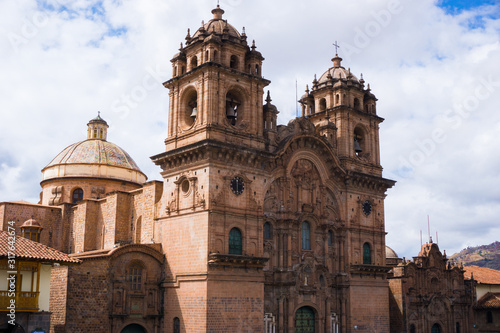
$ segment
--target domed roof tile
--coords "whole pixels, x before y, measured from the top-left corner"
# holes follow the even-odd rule
[[[69,146],[56,156],[46,167],[46,168],[57,165],[64,164],[103,164],[121,167],[138,171],[141,171],[130,155],[121,148],[113,143],[97,139],[89,139]]]

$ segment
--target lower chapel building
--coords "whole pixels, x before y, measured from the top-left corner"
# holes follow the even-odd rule
[[[42,170],[40,203],[0,202],[1,229],[7,230],[9,220],[17,223],[19,236],[27,231],[20,227],[28,219],[36,227],[29,230],[40,242],[80,260],[82,264],[53,266],[50,295],[50,332],[170,332],[469,332],[472,290],[464,284],[463,269],[449,265],[435,244],[427,244],[413,262],[403,261],[390,251],[386,260],[384,197],[395,182],[382,177],[379,147],[379,126],[383,119],[377,115],[376,100],[368,85],[342,66],[340,57],[334,56],[333,63],[301,97],[302,115],[285,125],[277,125],[278,110],[264,90],[271,82],[262,76],[263,55],[223,17],[224,11],[218,6],[212,11],[213,17],[192,35],[188,33],[179,53],[172,58],[173,77],[164,83],[170,94],[168,132],[164,151],[151,158],[161,169],[162,181],[148,181],[131,157],[121,148],[107,140],[107,123],[99,116],[89,121],[87,139],[67,147]]]

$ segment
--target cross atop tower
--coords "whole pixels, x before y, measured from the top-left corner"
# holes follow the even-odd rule
[[[337,42],[336,40],[335,43],[333,45],[335,46],[336,50],[336,57],[338,54],[338,48],[340,48],[340,47]]]

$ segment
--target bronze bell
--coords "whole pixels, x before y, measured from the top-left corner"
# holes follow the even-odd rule
[[[195,119],[197,116],[197,107],[194,107],[190,116],[191,118]]]
[[[233,108],[232,104],[230,104],[228,103],[226,110],[226,114],[227,118],[231,119],[235,119],[236,117],[236,110],[237,109]]]
[[[355,153],[361,153],[362,151],[362,150],[358,141],[356,137],[354,140],[354,145]]]

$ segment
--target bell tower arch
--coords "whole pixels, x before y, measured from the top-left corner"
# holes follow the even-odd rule
[[[213,18],[206,23],[202,22],[202,26],[191,36],[189,29],[186,37],[185,44],[171,60],[173,68],[173,78],[163,84],[170,92],[168,137],[165,142],[167,151],[207,139],[227,141],[229,136],[242,145],[260,149],[264,147],[263,100],[264,88],[271,82],[262,77],[262,63],[264,59],[260,52],[256,51],[255,40],[249,47],[245,30],[241,33],[223,18],[224,11],[218,6],[212,12]]]
[[[267,259],[263,257],[263,227],[262,189],[269,175],[265,167],[272,155],[268,149],[270,136],[275,135],[277,109],[268,104],[264,107],[264,89],[270,82],[262,77],[263,56],[256,50],[255,41],[249,46],[245,31],[239,32],[223,18],[224,11],[218,6],[212,12],[213,18],[191,34],[189,29],[184,44],[172,59],[172,78],[163,84],[169,91],[169,113],[168,136],[165,141],[166,151],[151,158],[161,167],[164,184],[162,197],[158,203],[155,230],[168,259],[165,287],[165,298],[171,306],[165,316],[165,322],[174,322],[175,318],[183,318],[188,310],[195,319],[183,321],[186,331],[201,332],[223,329],[219,324],[224,321],[224,331],[243,331],[262,332],[264,312],[264,269]],[[266,128],[265,121],[272,123],[271,129]],[[239,318],[248,318],[245,325]],[[229,298],[233,305],[226,303]],[[224,318],[217,321],[212,318]]]
[[[379,125],[384,119],[378,116],[376,110],[377,99],[371,91],[369,83],[366,88],[362,73],[359,79],[351,73],[351,69],[342,67],[342,60],[337,53],[332,60],[333,64],[319,79],[315,76],[312,85],[312,89],[307,88],[305,93],[299,101],[302,106],[302,116],[308,118],[328,137],[328,129],[334,127],[335,147],[339,156],[345,160],[348,169],[359,170],[379,177],[383,174],[380,163],[379,142]]]

